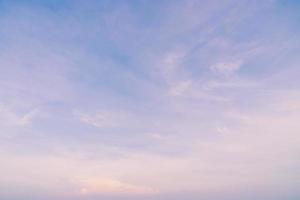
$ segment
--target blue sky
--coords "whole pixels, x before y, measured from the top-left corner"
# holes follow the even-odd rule
[[[231,200],[239,199],[274,200],[290,200],[299,199],[300,107],[300,57],[299,0],[212,0],[114,1],[2,0],[0,6],[0,199],[11,200],[29,199],[34,200],[94,200],[98,199],[117,200],[182,200],[210,199]]]

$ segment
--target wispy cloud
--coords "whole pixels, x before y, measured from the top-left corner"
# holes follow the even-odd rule
[[[233,62],[224,62],[218,63],[212,66],[211,65],[211,70],[214,72],[221,73],[225,75],[229,75],[239,70],[242,64],[242,61],[235,61]]]
[[[296,172],[299,167],[298,157],[300,105],[299,84],[299,32],[297,28],[298,18],[296,10],[300,5],[293,1],[250,1],[227,0],[179,1],[175,0],[162,2],[144,1],[137,2],[123,1],[6,1],[1,2],[0,31],[1,40],[0,51],[0,157],[2,161],[0,168],[0,199],[57,199],[61,200],[76,199],[128,199],[139,200],[147,198],[155,200],[182,199],[263,199],[276,200],[299,196],[299,178]],[[247,191],[256,194],[254,198]]]

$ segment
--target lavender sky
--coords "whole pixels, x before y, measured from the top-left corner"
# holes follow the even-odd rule
[[[46,0],[0,0],[0,200],[242,200],[300,200],[300,1],[295,0]]]

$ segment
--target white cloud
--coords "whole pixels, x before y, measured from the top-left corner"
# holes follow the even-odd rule
[[[181,96],[185,94],[191,85],[191,81],[183,81],[181,82],[180,82],[176,84],[172,87],[169,90],[169,94],[172,96]]]
[[[220,73],[222,74],[229,75],[239,70],[243,63],[243,61],[239,60],[237,61],[225,62],[221,62],[214,65],[209,68],[214,72]]]
[[[124,126],[126,127],[130,125],[134,125],[134,123],[138,120],[136,116],[130,112],[126,111],[104,110],[92,112],[91,111],[87,112],[80,111],[76,110],[73,111],[73,116],[78,119],[83,123],[99,128],[119,127]]]
[[[1,120],[0,125],[5,126],[16,126],[14,127],[21,126],[25,126],[31,124],[33,120],[37,117],[40,111],[38,110],[40,109],[33,109],[28,112],[24,114],[20,113],[20,112],[18,113],[8,106],[2,105],[0,103],[0,118]]]
[[[74,112],[73,112],[75,116],[77,116],[81,122],[94,126],[99,128],[108,127],[112,127],[117,125],[118,123],[118,121],[114,121],[117,119],[114,119],[112,115],[109,113],[98,113],[94,114],[84,113],[76,111]]]
[[[26,125],[30,124],[39,113],[41,111],[38,109],[34,109],[30,111],[29,112],[22,116],[22,118],[21,118],[19,123],[22,125]]]
[[[161,61],[159,63],[158,61],[159,72],[161,73],[162,77],[166,83],[171,85],[180,78],[183,74],[179,73],[182,72],[184,70],[182,65],[181,65],[183,60],[186,55],[186,53],[184,49],[182,48],[177,48],[172,51],[168,52],[161,57]]]
[[[158,133],[154,132],[155,133],[148,133],[147,136],[148,134],[150,138],[157,140],[162,140],[166,138],[163,134]]]

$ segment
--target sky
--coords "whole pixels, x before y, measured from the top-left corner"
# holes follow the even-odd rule
[[[210,200],[295,200],[300,198],[300,28],[300,1],[296,0],[70,0],[0,0],[0,199],[9,200]]]

